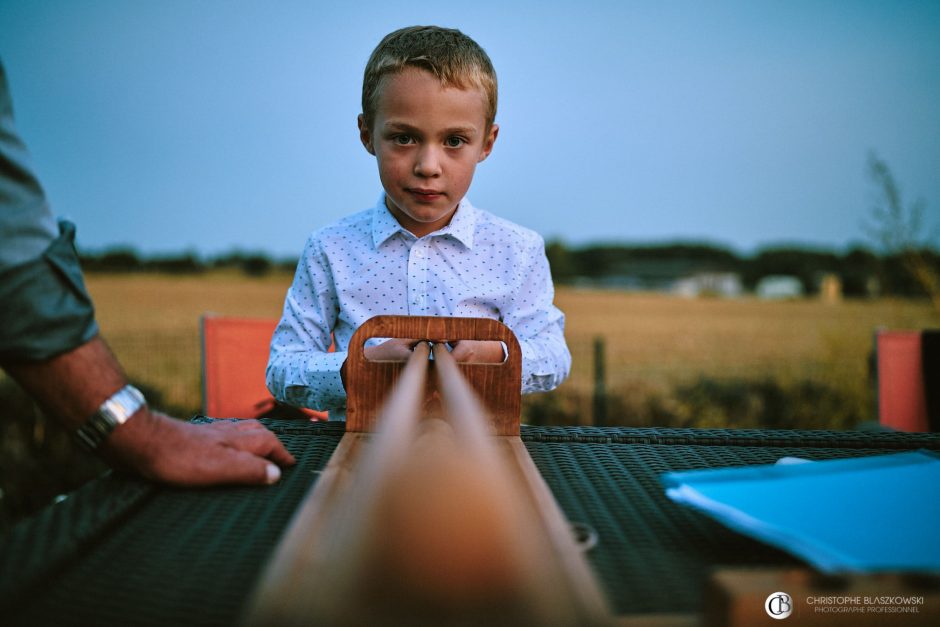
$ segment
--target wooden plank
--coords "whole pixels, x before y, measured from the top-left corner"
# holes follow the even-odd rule
[[[354,605],[356,600],[350,597],[364,553],[369,548],[361,540],[369,538],[377,521],[372,513],[383,485],[384,467],[401,461],[406,455],[423,399],[429,351],[427,345],[416,347],[401,376],[404,385],[398,385],[386,405],[384,417],[391,428],[378,434],[346,432],[313,490],[304,500],[268,565],[250,603],[245,622],[249,625],[299,626],[313,624],[339,624],[347,604]],[[369,456],[362,455],[363,443],[369,440],[379,440],[382,445],[374,448]]]
[[[443,344],[434,345],[434,362],[428,362],[428,344],[420,344],[389,386],[393,386],[374,424],[379,426],[373,435],[349,430],[279,547],[249,608],[248,625],[367,624],[450,625],[486,624],[563,626],[608,624],[610,618],[601,593],[569,527],[518,435],[489,435],[500,430],[518,434],[518,415],[513,426],[493,419]],[[380,320],[358,340],[360,348],[365,337],[419,337],[492,339],[501,326],[489,319],[450,327],[451,321],[432,318],[420,320],[421,329],[398,320]],[[362,360],[353,368],[353,378],[361,382],[374,368]],[[357,388],[351,397],[378,399],[376,385]],[[518,371],[511,387],[501,383],[502,394],[520,396]],[[518,344],[509,334],[504,340],[519,359]],[[429,412],[429,397],[439,402]],[[433,370],[435,377],[429,383],[426,372]]]
[[[475,447],[481,468],[477,472],[487,469],[491,474],[488,480],[504,486],[516,507],[520,532],[531,541],[531,554],[525,558],[533,602],[561,624],[601,624],[609,617],[605,599],[582,553],[576,544],[569,524],[533,462],[519,435],[488,437],[485,411],[478,397],[463,378],[453,359],[443,346],[436,345],[433,351],[445,413],[460,435],[462,445]]]
[[[575,541],[571,526],[531,458],[521,439],[513,436],[499,438],[511,460],[511,465],[519,475],[519,481],[523,488],[521,492],[531,499],[536,518],[542,527],[541,532],[549,545],[548,551],[557,561],[556,567],[563,578],[562,586],[568,590],[580,608],[583,615],[589,617],[591,624],[600,624],[609,614],[606,600],[593,572]]]
[[[386,338],[405,338],[444,342],[458,339],[500,341],[506,345],[508,354],[506,361],[500,364],[459,364],[458,367],[471,386],[484,401],[496,435],[518,435],[521,409],[521,349],[515,336],[506,326],[495,320],[483,318],[456,318],[425,316],[376,316],[364,323],[354,334],[349,344],[346,371],[348,397],[347,412],[347,431],[373,431],[385,398],[401,374],[403,363],[366,360],[363,350],[366,340],[377,337]],[[426,398],[435,399],[437,387],[433,376],[427,379]]]
[[[348,491],[354,472],[354,462],[358,457],[364,442],[369,439],[370,434],[346,433],[341,440],[311,492],[306,496],[273,554],[248,606],[245,625],[299,625],[298,616],[311,615],[311,605],[316,606],[315,598],[322,577],[333,576],[332,567],[321,548],[322,540],[330,531],[333,524],[331,518],[332,506]]]

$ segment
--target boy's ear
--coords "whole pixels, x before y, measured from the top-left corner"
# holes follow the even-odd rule
[[[489,130],[484,140],[480,156],[477,162],[481,162],[488,157],[492,150],[499,132],[499,127],[497,123],[492,123]]]
[[[364,147],[370,154],[375,155],[375,152],[373,144],[371,131],[365,123],[363,114],[358,114],[357,121],[359,131],[360,139]]]

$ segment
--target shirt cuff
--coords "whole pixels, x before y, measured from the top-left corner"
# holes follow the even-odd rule
[[[346,406],[346,393],[342,383],[340,372],[341,367],[347,356],[347,352],[334,352],[332,353],[318,353],[307,361],[302,377],[304,382],[302,387],[288,390],[288,401],[292,403],[318,410],[326,410],[331,412]]]
[[[60,234],[38,259],[11,267],[0,272],[0,302],[4,303],[0,311],[0,361],[43,361],[82,345],[94,337],[98,332],[92,301],[85,287],[74,242],[75,226],[65,221],[60,223]]]

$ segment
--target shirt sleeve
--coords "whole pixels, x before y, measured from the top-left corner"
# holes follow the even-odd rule
[[[31,169],[26,148],[15,131],[11,101],[3,68],[0,63],[0,361],[42,361],[68,351],[90,340],[98,332],[91,300],[85,288],[74,243],[75,227],[69,223],[56,224],[38,180]]]
[[[563,382],[570,372],[571,356],[564,338],[564,314],[553,305],[554,289],[542,238],[535,236],[526,249],[515,269],[516,288],[513,293],[513,301],[503,309],[503,321],[515,334],[520,343],[522,355],[522,392],[526,393],[552,390]]]
[[[346,351],[328,352],[331,344],[331,332],[335,325],[339,311],[339,304],[329,262],[315,234],[308,241],[297,268],[293,282],[286,296],[282,317],[273,335],[269,361],[266,371],[267,386],[277,400],[291,405],[320,410],[333,410],[345,408],[346,394],[341,380],[340,370],[346,358]]]
[[[33,173],[28,152],[15,128],[12,103],[4,68],[0,61],[0,235],[3,243],[0,247],[0,271],[39,258],[58,236],[59,231],[38,179]]]

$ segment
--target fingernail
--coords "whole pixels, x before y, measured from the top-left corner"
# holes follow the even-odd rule
[[[266,468],[266,474],[267,484],[274,484],[279,480],[281,476],[281,472],[280,468],[276,465],[272,464],[268,464]]]

